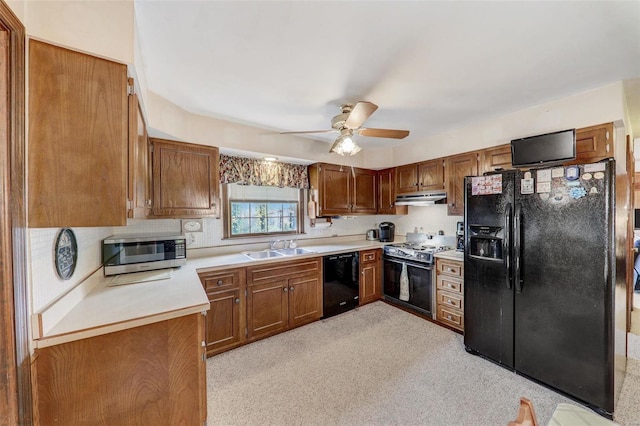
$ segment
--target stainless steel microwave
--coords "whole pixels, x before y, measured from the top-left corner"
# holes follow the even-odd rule
[[[171,234],[169,235],[124,235],[120,236],[116,235],[103,240],[103,254],[104,274],[108,275],[168,268],[179,267],[186,264],[186,241],[184,236]]]

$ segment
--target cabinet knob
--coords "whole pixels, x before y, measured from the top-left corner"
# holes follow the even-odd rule
[[[452,316],[450,315],[448,315],[447,318],[448,320],[452,320]]]
[[[292,286],[288,289],[292,292],[294,291],[294,287]]]
[[[283,292],[288,292],[288,288],[286,287],[284,287],[283,290]]]
[[[216,203],[214,202],[212,202],[211,205],[212,208],[215,208],[216,207]]]
[[[236,298],[235,301],[236,304],[239,304],[240,303],[240,299],[238,298]]]
[[[389,207],[392,208],[393,208],[393,203],[389,204]]]
[[[223,280],[218,280],[217,283],[218,287],[219,286],[223,284]]]

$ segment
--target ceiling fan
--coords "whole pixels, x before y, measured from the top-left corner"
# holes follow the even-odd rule
[[[378,109],[378,106],[370,102],[363,101],[359,101],[354,104],[344,104],[340,106],[342,113],[335,116],[331,121],[331,125],[332,129],[325,130],[280,132],[283,134],[305,134],[320,133],[339,132],[340,136],[335,141],[330,150],[341,155],[353,155],[360,151],[361,147],[358,146],[353,139],[353,135],[357,134],[362,136],[387,138],[402,139],[409,135],[409,131],[403,130],[368,128],[361,127],[364,122]]]

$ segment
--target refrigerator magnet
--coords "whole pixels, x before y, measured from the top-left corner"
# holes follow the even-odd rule
[[[600,172],[595,172],[593,176],[595,179],[599,179],[599,180],[604,178],[604,173]]]
[[[542,182],[538,181],[536,191],[538,193],[550,193],[551,191],[551,182]]]
[[[566,168],[566,171],[565,176],[567,180],[577,180],[579,177],[579,170],[578,166],[570,166]]]
[[[590,173],[583,173],[583,176],[582,174],[581,179],[587,181],[592,179],[592,174]]]
[[[551,174],[552,174],[552,178],[560,178],[564,177],[565,173],[564,172],[564,168],[562,167],[558,167],[560,168],[553,168]]]
[[[545,169],[543,170],[538,170],[537,173],[537,178],[538,182],[550,182],[552,177],[551,170],[552,169]]]
[[[524,179],[521,179],[521,194],[533,194],[534,192],[534,179],[529,177],[530,178],[525,177],[530,173],[527,172]]]
[[[596,187],[592,187],[589,192],[589,194],[597,194],[599,193]]]

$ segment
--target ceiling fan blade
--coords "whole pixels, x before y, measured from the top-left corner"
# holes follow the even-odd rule
[[[324,130],[304,131],[294,131],[280,132],[280,134],[306,134],[321,133],[325,133],[336,132],[336,130],[332,129],[328,130]]]
[[[406,130],[381,129],[372,128],[362,128],[358,130],[359,134],[363,136],[374,137],[389,138],[398,139],[402,139],[408,136],[410,132]]]
[[[359,128],[370,115],[378,109],[378,106],[370,102],[360,101],[354,105],[352,110],[346,120],[344,125],[346,128],[355,129]]]

